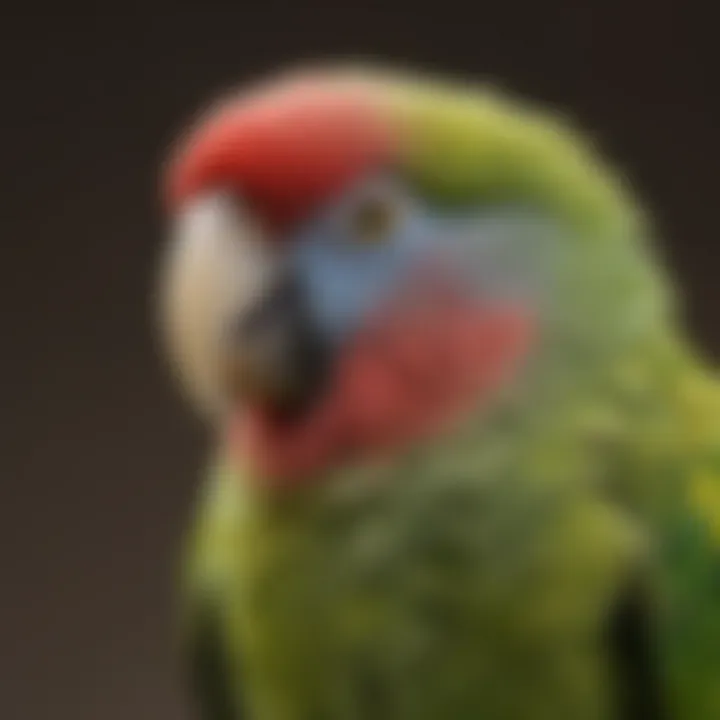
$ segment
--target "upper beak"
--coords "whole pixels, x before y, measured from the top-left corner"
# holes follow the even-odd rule
[[[161,316],[167,350],[182,385],[201,410],[210,414],[229,409],[240,400],[263,403],[275,407],[290,407],[305,402],[317,386],[325,367],[325,353],[306,306],[301,287],[283,265],[283,259],[264,236],[261,228],[234,199],[221,194],[201,198],[181,213],[176,222],[162,266],[161,289]]]

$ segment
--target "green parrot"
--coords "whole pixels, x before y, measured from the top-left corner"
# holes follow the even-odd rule
[[[203,717],[211,720],[718,720],[720,707],[720,391],[713,369],[683,336],[674,290],[654,252],[654,231],[625,179],[606,165],[588,138],[560,116],[495,88],[389,69],[320,67],[281,74],[219,101],[193,123],[170,153],[165,187],[171,230],[159,283],[162,329],[173,371],[213,430],[213,450],[184,559],[182,628]]]

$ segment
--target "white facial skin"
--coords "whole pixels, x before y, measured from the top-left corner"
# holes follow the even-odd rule
[[[223,388],[223,337],[235,317],[259,297],[275,278],[276,263],[258,225],[229,196],[219,193],[202,196],[189,205],[176,217],[161,265],[160,294],[160,320],[163,337],[173,368],[190,400],[206,416],[215,417],[226,409],[227,400]]]

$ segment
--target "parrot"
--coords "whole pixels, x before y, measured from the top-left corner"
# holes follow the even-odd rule
[[[206,720],[716,720],[720,717],[720,388],[712,361],[694,344],[684,326],[680,295],[661,257],[658,229],[633,184],[574,117],[494,84],[399,68],[323,63],[276,72],[218,97],[189,122],[169,150],[160,185],[167,228],[156,285],[163,349],[180,390],[208,427],[210,450],[180,559],[179,626],[197,708]]]

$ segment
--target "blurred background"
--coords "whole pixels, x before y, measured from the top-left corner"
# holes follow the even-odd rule
[[[714,358],[720,354],[720,243],[717,238],[718,172],[720,165],[720,53],[710,12],[699,2],[624,0],[473,3],[473,11],[417,1],[403,9],[380,3],[227,3],[224,11],[199,6],[194,10],[100,10],[90,13],[12,9],[3,19],[2,197],[0,259],[2,389],[0,447],[0,716],[5,720],[189,719],[172,629],[177,560],[207,442],[201,427],[175,394],[155,350],[151,309],[153,278],[162,225],[157,194],[157,173],[169,141],[200,105],[227,87],[300,60],[367,56],[455,74],[495,78],[503,85],[571,111],[631,177],[657,217],[663,236],[662,254],[684,291],[688,323],[699,344]]]

